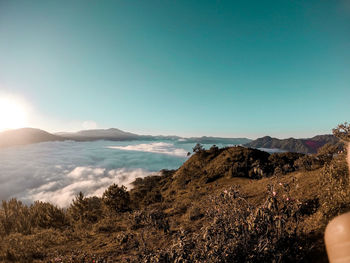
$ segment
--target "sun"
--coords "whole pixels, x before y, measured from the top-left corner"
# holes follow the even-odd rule
[[[19,101],[21,100],[11,97],[1,97],[0,95],[0,131],[25,127],[27,124],[27,112],[24,104]]]

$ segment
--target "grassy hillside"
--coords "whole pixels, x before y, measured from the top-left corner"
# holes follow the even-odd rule
[[[335,147],[326,147],[314,155],[308,155],[289,153],[269,154],[258,150],[239,147],[232,147],[220,149],[213,147],[209,150],[199,150],[181,167],[175,171],[163,171],[163,176],[153,176],[135,180],[133,189],[127,193],[124,187],[113,185],[107,189],[102,197],[85,197],[81,192],[66,211],[47,203],[37,202],[29,207],[14,199],[3,203],[0,215],[0,261],[17,262],[196,262],[327,262],[323,241],[323,233],[328,220],[349,208],[348,172],[344,153],[339,153]]]

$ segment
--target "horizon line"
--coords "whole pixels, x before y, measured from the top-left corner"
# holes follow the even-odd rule
[[[155,137],[159,136],[168,137],[177,137],[186,139],[195,138],[201,138],[205,137],[212,138],[237,139],[247,139],[254,140],[265,137],[269,137],[282,140],[287,139],[308,139],[321,135],[332,135],[332,133],[323,133],[315,134],[309,137],[296,137],[292,136],[286,137],[280,137],[268,135],[269,134],[258,136],[236,136],[230,135],[232,136],[218,135],[196,135],[184,136],[173,134],[144,134],[136,132],[128,131],[114,127],[104,128],[85,129],[74,131],[64,131],[54,132],[47,129],[32,127],[27,126],[27,127],[14,128],[4,129],[5,130],[0,130],[0,134],[7,131],[11,131],[23,129],[35,129],[44,131],[54,135],[61,136],[63,136],[58,134],[61,133],[76,133],[84,131],[103,130],[117,129],[118,130],[126,133],[130,133],[139,136],[151,136]]]

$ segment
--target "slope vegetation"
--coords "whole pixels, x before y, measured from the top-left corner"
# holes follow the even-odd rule
[[[48,203],[37,202],[29,207],[14,199],[2,203],[0,211],[0,261],[17,262],[230,262],[327,262],[323,241],[323,231],[329,219],[349,208],[350,200],[348,173],[344,154],[337,154],[338,148],[325,148],[316,155],[307,155],[292,153],[269,154],[258,150],[241,147],[231,147],[220,149],[213,147],[209,150],[201,150],[196,153],[181,167],[175,171],[163,170],[161,176],[151,176],[137,179],[132,190],[128,191],[123,187],[115,185],[110,186],[101,197],[86,197],[80,192],[67,210],[63,210]]]

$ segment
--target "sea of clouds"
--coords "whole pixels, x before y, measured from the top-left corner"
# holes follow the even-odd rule
[[[47,201],[66,208],[80,191],[87,196],[101,196],[107,187],[112,184],[124,185],[130,189],[133,181],[137,178],[157,173],[162,169],[177,169],[186,159],[186,154],[193,145],[183,145],[177,146],[172,142],[114,142],[110,141],[78,142],[68,141],[64,142],[50,142],[9,148],[0,150],[0,200],[6,200],[15,197],[29,204],[36,200]]]
[[[159,173],[163,169],[178,169],[187,159],[187,152],[191,152],[195,143],[187,143],[182,140],[170,140],[168,141],[126,141],[122,142],[108,141],[78,142],[69,141],[59,142],[50,142],[0,149],[0,200],[7,200],[14,197],[28,204],[32,203],[37,200],[50,202],[61,207],[67,207],[81,190],[86,196],[101,196],[108,186],[112,184],[125,185],[128,189],[132,188],[132,182],[137,178]],[[219,147],[227,146],[218,143]],[[206,149],[212,145],[204,145]]]
[[[155,142],[153,143],[149,143],[133,145],[123,146],[111,146],[108,148],[115,149],[125,150],[132,151],[136,151],[147,152],[163,154],[172,155],[182,157],[186,156],[187,152],[185,149],[181,148],[176,148],[176,146],[172,143],[159,142]]]

